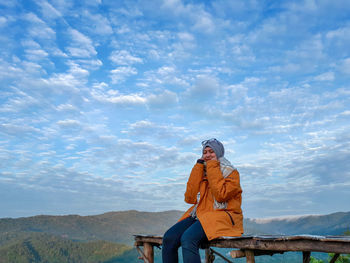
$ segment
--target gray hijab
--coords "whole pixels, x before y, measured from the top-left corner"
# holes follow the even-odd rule
[[[224,148],[223,144],[219,141],[217,139],[213,138],[213,139],[206,140],[202,142],[203,150],[207,147],[210,147],[215,152],[217,159],[218,159],[224,156]]]

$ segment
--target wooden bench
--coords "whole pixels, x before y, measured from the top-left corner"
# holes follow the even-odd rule
[[[205,263],[213,263],[216,255],[223,258],[227,262],[233,262],[213,249],[211,247],[224,248],[230,248],[235,249],[230,252],[231,258],[245,257],[247,263],[255,263],[255,256],[266,255],[272,255],[278,253],[283,254],[284,252],[295,251],[303,252],[303,263],[309,263],[311,252],[336,253],[330,262],[334,263],[340,254],[350,254],[350,236],[325,236],[303,235],[288,236],[282,235],[260,235],[258,236],[226,237],[213,240],[204,244],[202,248],[205,249]],[[135,235],[135,246],[139,253],[141,258],[146,263],[154,263],[154,246],[160,247],[162,244],[162,236],[140,235]],[[139,248],[143,246],[143,250]]]

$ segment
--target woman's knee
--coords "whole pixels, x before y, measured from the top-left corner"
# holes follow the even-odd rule
[[[172,231],[171,230],[170,228],[169,230],[164,233],[163,238],[163,246],[174,246],[175,244],[175,247],[178,239],[179,239],[177,234]]]
[[[186,235],[186,233],[184,233],[181,237],[181,246],[186,249],[187,248],[192,248],[197,246],[196,242],[197,241],[192,239],[190,235]]]

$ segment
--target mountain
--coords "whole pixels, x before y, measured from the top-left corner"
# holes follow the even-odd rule
[[[150,234],[161,235],[173,224],[179,219],[183,212],[179,211],[153,212],[140,212],[132,210],[128,211],[113,212],[92,216],[69,215],[65,216],[49,216],[43,215],[31,217],[14,219],[10,218],[0,219],[0,235],[7,232],[33,232],[46,233],[67,238],[76,241],[103,240],[133,245],[133,234]]]
[[[63,237],[72,240],[79,241],[102,240],[133,245],[133,235],[138,234],[144,234],[161,235],[172,225],[179,219],[183,212],[179,211],[151,212],[142,212],[131,210],[129,211],[111,212],[99,215],[91,216],[68,215],[66,216],[49,216],[43,215],[18,219],[6,218],[0,219],[0,235],[7,232],[32,232],[45,233]],[[244,227],[246,235],[262,234],[283,234],[292,235],[303,234],[326,235],[339,235],[350,229],[350,212],[340,212],[327,215],[315,215],[295,217],[264,219],[244,219]]]
[[[0,262],[88,262],[92,263],[97,262],[109,263],[118,262],[138,262],[136,249],[132,249],[134,234],[144,234],[161,235],[180,218],[183,212],[179,211],[149,212],[131,211],[113,212],[92,216],[69,215],[63,216],[51,216],[43,215],[16,219],[10,218],[0,219]],[[315,215],[283,218],[261,219],[244,219],[245,235],[276,234],[296,235],[301,234],[326,235],[341,235],[346,231],[350,231],[350,212],[340,212],[327,215]],[[156,250],[158,254],[158,262],[160,251]]]
[[[300,234],[323,235],[341,235],[345,232],[350,230],[350,212],[339,212],[326,215],[318,215],[300,216],[279,218],[263,219],[245,219],[245,234],[277,234],[296,235]]]
[[[0,262],[49,262],[53,263],[68,262],[88,262],[92,263],[103,262],[119,262],[118,258],[123,257],[125,253],[129,253],[132,247],[126,245],[103,241],[75,242],[68,239],[44,233],[22,232],[13,232],[9,233],[5,233],[1,235],[2,246],[0,246]]]

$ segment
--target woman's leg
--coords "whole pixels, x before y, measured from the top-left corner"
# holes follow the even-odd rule
[[[201,242],[203,242],[208,241],[208,240],[199,220],[195,220],[197,221],[189,227],[183,234],[181,238],[181,242],[183,258],[183,262],[186,263],[200,263],[201,261],[199,253],[199,247]]]
[[[194,223],[197,221],[194,218],[190,217],[180,221],[174,225],[168,230],[166,232],[163,237],[162,252],[162,257],[163,263],[178,263],[178,248],[180,247],[181,243],[181,237],[184,232]]]

